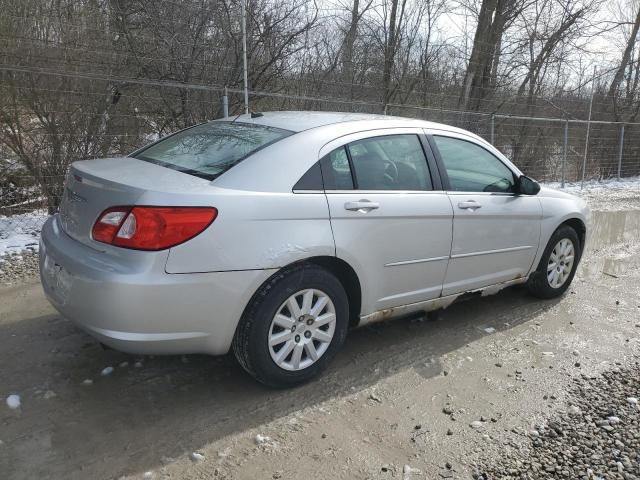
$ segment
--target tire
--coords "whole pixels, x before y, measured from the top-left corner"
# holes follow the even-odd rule
[[[349,323],[348,299],[341,282],[328,270],[312,264],[299,264],[276,273],[256,292],[247,307],[237,327],[232,346],[235,356],[242,367],[259,382],[274,388],[287,388],[304,383],[316,376],[327,367],[345,341]],[[310,290],[314,307],[321,307],[319,300],[328,297],[327,305],[314,316],[310,314],[298,316],[305,308],[305,300]],[[291,338],[281,345],[271,346],[269,341],[279,335],[285,335]],[[278,324],[281,320],[276,321],[276,314],[288,321],[298,318],[291,328],[283,328]],[[297,369],[293,350],[286,356],[286,348],[300,349],[301,344],[303,349],[297,358]],[[318,325],[330,318],[333,312],[335,319],[330,324],[314,327],[314,318]],[[301,311],[293,312],[295,307],[288,309],[293,295]],[[314,360],[310,354],[311,345],[318,358]],[[323,343],[316,339],[316,335],[320,336],[324,331]],[[276,357],[284,355],[281,364],[276,363]],[[330,341],[325,339],[333,331]],[[311,365],[303,366],[311,360]]]
[[[539,264],[535,272],[533,272],[526,285],[530,293],[539,298],[548,299],[559,297],[565,293],[572,281],[582,254],[580,242],[577,232],[571,226],[563,225],[556,230],[551,237],[544,251]],[[570,269],[565,268],[566,264],[562,261],[569,256],[564,257],[560,255],[555,256],[560,259],[555,268],[564,268],[563,273],[563,280],[561,284],[555,283],[548,276],[552,273],[547,269],[551,266],[550,260],[554,250],[559,246],[562,241],[570,241],[573,249],[573,260]],[[556,276],[554,281],[558,282],[558,276]]]

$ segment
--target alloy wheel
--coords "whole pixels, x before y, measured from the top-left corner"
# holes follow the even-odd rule
[[[326,352],[332,341],[336,325],[336,318],[335,307],[328,294],[316,289],[306,289],[297,292],[290,296],[278,309],[270,325],[268,337],[269,352],[274,362],[282,369],[292,371],[302,370],[312,365]]]
[[[556,245],[551,253],[547,267],[547,277],[549,284],[552,288],[558,288],[562,287],[569,277],[571,273],[575,258],[575,251],[573,243],[569,238],[562,238]]]

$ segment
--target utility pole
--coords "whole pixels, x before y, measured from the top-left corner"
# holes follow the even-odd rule
[[[246,21],[246,0],[241,0],[242,22],[242,33],[243,55],[243,70],[244,92],[244,104],[245,114],[249,113],[248,86],[247,59],[247,44]]]

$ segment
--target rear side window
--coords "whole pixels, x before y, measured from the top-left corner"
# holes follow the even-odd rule
[[[135,158],[208,179],[214,179],[253,153],[294,133],[289,131],[260,125],[253,125],[229,122],[212,122],[193,127],[170,136],[134,154]]]
[[[348,150],[355,176],[355,182],[358,190],[432,190],[432,186],[426,158],[418,135],[393,135],[376,137],[359,140],[348,145]]]
[[[332,152],[322,159],[322,171],[325,183],[325,190],[370,190],[427,191],[433,189],[432,182],[425,154],[418,136],[410,134],[404,135],[392,135],[373,137],[353,142]]]
[[[324,187],[323,182],[320,164],[320,162],[316,162],[300,179],[294,186],[293,189],[295,191],[312,191],[323,190]]]
[[[322,173],[324,181],[325,190],[350,190],[354,188],[351,171],[348,158],[345,147],[341,147],[326,155],[321,161]]]
[[[488,192],[511,193],[515,191],[515,178],[512,171],[494,155],[480,146],[465,140],[442,136],[433,136],[448,176],[451,190],[467,192]]]

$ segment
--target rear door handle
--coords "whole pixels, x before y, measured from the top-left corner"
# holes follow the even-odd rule
[[[380,208],[378,202],[372,202],[368,200],[364,199],[359,201],[346,202],[344,205],[344,209],[352,211],[359,211],[363,213],[367,213],[372,210]]]
[[[469,200],[467,201],[459,202],[457,206],[461,209],[469,209],[473,211],[482,207],[480,206],[483,206],[476,201],[474,200]]]

